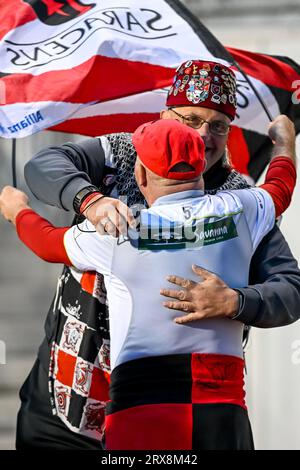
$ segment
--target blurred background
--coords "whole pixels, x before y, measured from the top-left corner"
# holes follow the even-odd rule
[[[0,449],[13,449],[16,417],[19,405],[18,392],[34,361],[38,347],[43,338],[43,324],[56,288],[56,279],[61,270],[60,266],[50,265],[39,260],[21,245],[11,225],[0,220],[0,348],[6,345],[6,365],[0,364]],[[290,326],[272,330],[253,329],[246,353],[247,369],[247,400],[257,449],[300,449],[300,434],[299,430],[300,416],[300,322]],[[209,0],[183,0],[193,13],[197,15],[217,38],[225,45],[258,52],[288,56],[300,63],[300,0],[291,1],[271,0]],[[40,133],[17,141],[17,161],[18,187],[27,191],[23,177],[24,164],[35,152],[44,147],[82,139],[81,136],[49,132]],[[281,228],[296,258],[300,260],[300,239],[298,230],[300,190],[300,177],[291,206],[284,215]],[[11,164],[11,141],[0,139],[1,170],[0,175],[0,187],[12,183]],[[40,214],[61,226],[69,224],[72,216],[59,210],[41,205],[32,196],[31,204]],[[300,153],[300,140],[298,136],[297,142],[298,156]]]

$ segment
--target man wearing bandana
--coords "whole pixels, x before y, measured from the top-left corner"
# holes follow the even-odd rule
[[[37,360],[20,393],[22,404],[18,418],[17,448],[24,449],[31,447],[66,449],[75,448],[101,448],[100,440],[103,433],[101,419],[108,394],[107,374],[109,367],[107,359],[107,349],[109,342],[105,293],[101,276],[91,273],[83,274],[66,267],[59,281],[58,291],[46,321],[46,337],[40,348]],[[135,182],[134,173],[136,154],[131,135],[127,133],[119,133],[86,140],[79,144],[69,144],[42,150],[26,165],[25,176],[28,184],[34,194],[41,200],[52,205],[84,215],[99,229],[108,233],[117,233],[125,219],[132,217],[126,206],[117,197],[126,196],[128,207],[145,202]],[[226,146],[231,122],[235,116],[236,102],[235,78],[231,69],[223,65],[205,61],[187,61],[178,68],[167,101],[167,109],[161,112],[161,119],[175,119],[196,129],[204,140],[207,166],[204,176],[206,193],[214,194],[220,190],[248,188],[248,184],[243,177],[231,168]],[[202,296],[210,306],[208,315],[232,317],[232,322],[239,321],[246,325],[266,328],[290,324],[299,318],[298,310],[300,278],[298,267],[279,229],[275,227],[261,242],[254,253],[250,268],[249,285],[235,290],[228,288],[217,276],[207,284],[205,292]],[[270,136],[275,143],[273,152],[274,162],[272,172],[276,171],[276,158],[295,155],[295,135],[290,122],[286,117],[270,130]],[[75,379],[76,371],[82,362],[89,365],[90,374],[85,395],[80,393]],[[81,325],[78,341],[71,354],[65,347],[66,331]],[[98,409],[99,416],[98,425],[93,427],[87,418]],[[287,181],[287,192],[282,199],[287,208],[291,194],[291,181]],[[82,315],[79,320],[68,307],[81,306]],[[176,298],[165,307],[181,309]],[[64,408],[58,406],[58,398],[64,393]],[[174,283],[182,282],[175,278]]]

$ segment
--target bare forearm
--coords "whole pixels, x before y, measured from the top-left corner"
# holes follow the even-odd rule
[[[282,156],[290,158],[293,162],[296,167],[296,153],[295,142],[294,140],[292,141],[288,141],[284,143],[275,144],[272,151],[272,155],[271,157],[272,159],[278,156]]]

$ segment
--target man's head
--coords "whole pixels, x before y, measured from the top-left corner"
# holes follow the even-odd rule
[[[236,110],[236,86],[235,75],[229,67],[214,62],[189,60],[178,67],[174,79],[173,84],[170,89],[166,103],[168,109],[161,112],[161,119],[175,119],[194,128],[201,136],[204,140],[207,164],[207,170],[224,155],[231,121],[234,119]]]
[[[198,132],[191,128],[175,120],[170,120],[164,119],[143,124],[135,131],[132,138],[138,156],[135,168],[135,175],[139,187],[150,205],[159,197],[168,194],[193,189],[203,189],[203,181],[202,174],[205,167],[204,144]]]

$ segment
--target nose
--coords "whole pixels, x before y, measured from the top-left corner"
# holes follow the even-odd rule
[[[208,143],[212,138],[211,134],[209,130],[209,126],[208,123],[204,123],[198,130],[198,132],[202,138],[204,142],[205,145],[209,144]]]
[[[206,123],[203,123],[201,127],[199,129],[199,133],[202,138],[210,136],[210,132],[208,123],[204,122]]]

